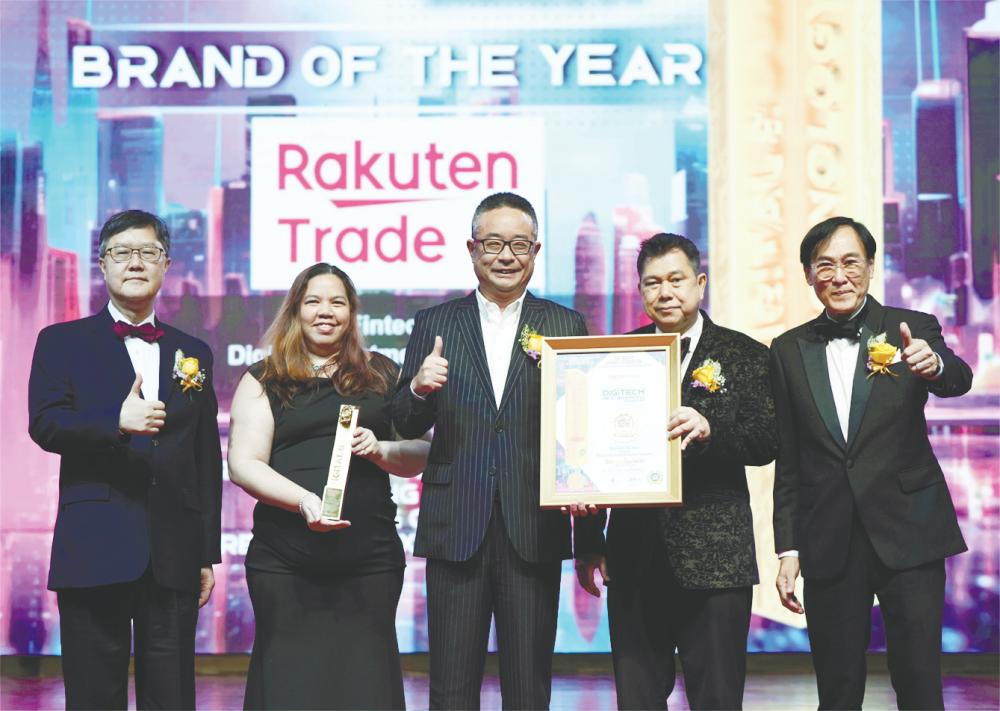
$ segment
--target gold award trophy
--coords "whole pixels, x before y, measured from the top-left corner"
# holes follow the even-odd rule
[[[359,415],[359,406],[341,405],[328,475],[328,480],[323,492],[321,515],[321,522],[332,523],[341,519],[344,492],[346,488],[351,455],[351,446]]]

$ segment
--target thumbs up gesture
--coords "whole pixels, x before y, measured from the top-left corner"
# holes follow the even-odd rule
[[[900,333],[902,348],[901,358],[905,362],[912,373],[917,376],[932,381],[938,377],[940,366],[939,358],[925,340],[913,337],[907,322],[900,322]]]
[[[443,339],[436,335],[433,350],[427,355],[412,382],[413,391],[418,395],[425,396],[442,388],[447,383],[448,367],[448,362],[443,356]]]
[[[142,375],[137,373],[135,380],[120,409],[119,428],[121,432],[133,435],[154,435],[158,433],[165,423],[165,404],[160,401],[148,401],[143,399],[141,395]]]
[[[900,331],[902,346],[904,350],[910,346],[913,341],[911,332],[906,322],[900,322]]]

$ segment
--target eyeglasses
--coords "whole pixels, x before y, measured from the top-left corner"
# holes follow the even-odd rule
[[[119,247],[113,247],[105,250],[104,255],[109,256],[115,263],[125,263],[130,261],[133,253],[138,253],[141,260],[150,263],[157,263],[165,252],[161,247],[147,246],[137,249],[121,246]]]
[[[509,246],[511,253],[517,256],[521,256],[529,254],[537,243],[535,241],[523,239],[505,240],[494,238],[488,238],[486,239],[476,239],[475,242],[481,244],[484,252],[490,254],[498,254],[502,252],[505,247]]]
[[[819,281],[828,281],[834,279],[838,270],[842,270],[845,277],[849,279],[855,279],[861,276],[864,272],[867,266],[867,262],[855,259],[849,259],[841,263],[837,264],[830,262],[823,262],[811,264],[816,277]]]

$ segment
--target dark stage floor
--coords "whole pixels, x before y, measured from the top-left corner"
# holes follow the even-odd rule
[[[746,709],[815,709],[817,704],[815,685],[807,657],[803,655],[759,655],[751,655],[744,704]],[[559,655],[556,660],[551,709],[572,710],[611,710],[616,708],[614,684],[608,655]],[[62,709],[64,705],[62,681],[58,674],[58,658],[31,659],[4,657],[0,684],[0,709]],[[998,709],[1000,705],[996,655],[958,656],[946,657],[944,685],[946,707],[950,709]],[[199,657],[198,706],[204,711],[242,708],[246,656]],[[426,655],[406,655],[404,659],[404,681],[408,709],[427,709],[428,684]],[[871,709],[895,708],[895,697],[890,685],[882,655],[871,655],[869,663],[870,672],[864,707]],[[495,659],[490,659],[482,695],[483,710],[500,708],[499,682],[496,673]],[[672,709],[688,709],[683,692],[683,679],[679,677],[677,687],[668,702]]]

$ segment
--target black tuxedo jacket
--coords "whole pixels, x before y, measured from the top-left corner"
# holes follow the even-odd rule
[[[570,557],[569,517],[559,512],[539,509],[539,463],[540,371],[515,338],[503,398],[497,408],[487,362],[475,292],[417,313],[392,409],[395,428],[405,438],[419,437],[433,426],[434,435],[423,479],[421,504],[415,541],[415,555],[451,561],[466,561],[479,549],[489,521],[495,490],[499,490],[506,531],[519,556],[532,562]],[[581,314],[526,293],[516,334],[526,325],[545,336],[586,336],[585,322]],[[439,335],[444,339],[444,357],[449,364],[447,385],[422,401],[411,394],[410,383]]]
[[[769,388],[766,347],[746,335],[714,324],[703,311],[703,330],[682,381],[681,404],[694,408],[709,420],[712,436],[704,443],[691,442],[683,455],[683,505],[677,508],[616,509],[612,512],[607,536],[606,555],[612,582],[634,578],[650,563],[652,550],[647,542],[661,538],[676,578],[687,589],[718,589],[752,585],[758,582],[753,528],[745,466],[769,464],[777,452],[773,402]],[[576,520],[576,557],[581,558],[604,551],[604,514],[583,518]],[[726,381],[724,389],[713,393],[693,385],[692,373],[708,358],[719,362]],[[637,334],[656,333],[654,324],[630,332]]]
[[[906,569],[966,550],[946,483],[928,439],[924,408],[929,392],[945,398],[961,395],[971,388],[972,370],[946,346],[937,320],[928,314],[883,306],[869,295],[854,377],[847,441],[843,436],[835,408],[826,358],[826,342],[816,334],[814,319],[787,332],[773,341],[770,364],[780,443],[774,490],[774,527],[776,552],[798,549],[803,577],[827,578],[836,576],[845,566],[853,515],[858,515],[880,560],[891,569]],[[925,339],[945,363],[942,378],[932,382],[914,376],[903,361],[891,366],[892,375],[870,374],[867,367],[867,340],[884,331],[890,344],[901,346],[899,326],[905,320],[915,338]]]
[[[206,344],[158,321],[165,332],[160,343],[159,397],[166,405],[166,424],[156,436],[121,436],[118,428],[120,409],[136,377],[125,344],[113,334],[111,315],[105,307],[98,315],[47,327],[39,333],[32,363],[29,386],[29,434],[43,449],[61,455],[59,505],[53,538],[48,586],[52,589],[87,587],[137,580],[150,565],[157,582],[175,590],[198,591],[200,566],[221,561],[220,528],[222,471],[216,400],[212,386],[212,354]],[[176,349],[197,358],[208,376],[202,390],[182,393],[172,374]]]

